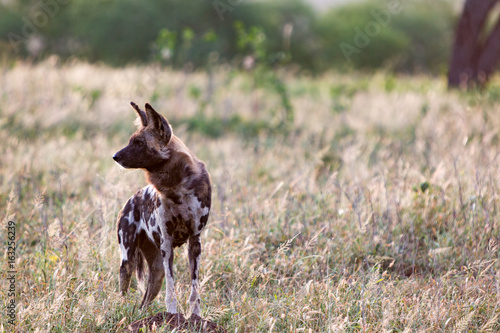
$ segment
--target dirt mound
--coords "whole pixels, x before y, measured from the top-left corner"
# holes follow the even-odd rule
[[[193,314],[187,319],[181,314],[174,314],[166,312],[163,312],[137,321],[128,326],[129,332],[139,332],[140,328],[147,327],[151,329],[154,325],[158,328],[165,324],[172,329],[185,330],[189,330],[198,332],[219,333],[226,333],[225,329],[210,321],[205,320],[198,316]]]

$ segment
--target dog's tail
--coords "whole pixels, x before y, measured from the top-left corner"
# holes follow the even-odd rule
[[[138,282],[138,285],[142,292],[145,292],[144,273],[145,275],[145,259],[143,254],[141,250],[137,250],[137,257],[136,274]]]

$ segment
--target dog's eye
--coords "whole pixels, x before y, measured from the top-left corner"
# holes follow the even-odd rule
[[[140,146],[138,147],[143,147],[144,146],[144,142],[139,140],[138,140],[134,143],[136,143],[136,145]]]

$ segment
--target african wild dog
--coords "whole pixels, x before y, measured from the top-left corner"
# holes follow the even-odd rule
[[[193,314],[200,315],[199,276],[199,267],[201,251],[200,235],[207,222],[211,204],[211,191],[210,178],[205,166],[172,132],[172,128],[166,119],[155,111],[149,104],[145,105],[145,112],[134,103],[130,102],[140,118],[139,129],[132,135],[127,146],[114,154],[113,159],[124,168],[138,168],[145,171],[149,185],[140,190],[128,200],[118,216],[118,241],[120,245],[122,260],[120,270],[120,289],[123,295],[127,292],[133,271],[136,270],[138,279],[142,280],[143,274],[144,257],[149,267],[149,275],[146,291],[140,307],[145,307],[154,299],[161,289],[163,278],[166,274],[166,306],[169,313],[177,313],[177,303],[174,291],[173,256],[173,249],[188,242],[189,261],[191,280],[190,302]]]

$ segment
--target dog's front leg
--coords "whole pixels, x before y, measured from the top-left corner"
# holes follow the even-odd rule
[[[177,313],[176,307],[177,303],[175,294],[175,290],[173,268],[173,257],[174,255],[173,250],[173,246],[172,237],[165,232],[164,234],[163,242],[161,245],[161,252],[163,259],[163,265],[165,270],[166,286],[166,296],[165,300],[168,313]]]
[[[199,316],[200,314],[200,306],[199,283],[198,281],[199,277],[199,267],[201,256],[201,246],[200,235],[189,237],[188,249],[191,281],[192,285],[191,286],[190,305],[192,309],[192,313]]]

